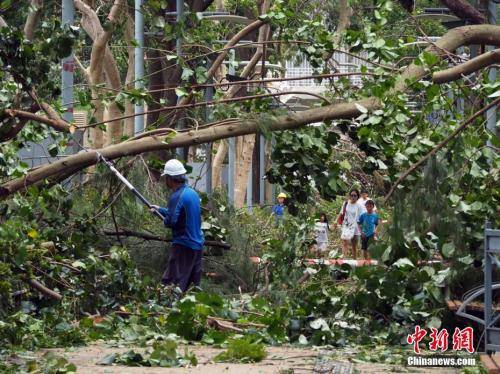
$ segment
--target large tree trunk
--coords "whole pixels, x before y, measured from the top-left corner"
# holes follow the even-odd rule
[[[242,208],[245,203],[245,198],[247,190],[248,178],[251,169],[253,154],[253,150],[255,143],[255,134],[250,134],[237,138],[236,149],[235,175],[234,198],[234,206],[237,208]]]
[[[173,149],[187,146],[212,142],[221,139],[259,133],[260,129],[258,120],[246,120],[239,123],[235,123],[181,132],[168,142],[164,142],[164,136],[150,136],[109,146],[99,150],[104,157],[111,160],[117,158],[161,150]],[[58,182],[81,170],[99,162],[97,153],[93,151],[76,154],[49,164],[43,165],[29,171],[26,176],[8,181],[0,186],[0,197],[4,197],[47,179],[51,183]],[[349,103],[341,103],[275,117],[269,124],[269,131],[280,131],[294,129],[310,123],[319,122],[326,120],[345,119],[357,117],[362,113],[358,107],[362,106],[369,110],[379,109],[380,105],[379,99],[371,98]]]
[[[216,154],[213,160],[212,165],[213,165],[212,172],[212,177],[213,189],[222,188],[222,166],[227,153],[228,148],[228,144],[226,140],[221,140],[218,145]]]
[[[338,25],[336,31],[338,33],[342,32],[349,28],[350,24],[350,18],[352,14],[352,9],[349,5],[349,1],[347,0],[340,0],[339,3],[339,20]]]
[[[87,4],[80,0],[74,0],[75,6],[82,14],[81,25],[93,41],[91,56],[90,73],[92,81],[92,86],[103,83],[100,76],[104,71],[107,88],[111,88],[115,92],[121,91],[121,82],[120,75],[117,64],[111,51],[108,44],[123,8],[123,0],[116,0],[111,9],[106,21],[106,27],[104,28],[94,10]],[[106,137],[105,144],[108,145],[120,141],[122,134],[122,122],[119,120],[108,122],[106,129]],[[119,117],[123,114],[114,101],[111,101],[103,111],[103,118],[110,119]],[[96,144],[101,141],[96,139]],[[96,76],[99,79],[95,80]]]
[[[127,21],[126,21],[124,34],[128,45],[127,49],[128,55],[128,67],[126,76],[125,81],[125,89],[129,90],[134,88],[135,72],[135,48],[132,44],[132,40],[134,39],[134,20],[127,14]],[[134,117],[125,119],[123,134],[128,137],[132,137],[135,135],[134,130]],[[130,100],[126,100],[125,105],[125,116],[132,115],[134,112],[134,104]]]
[[[441,2],[450,9],[453,14],[460,18],[473,24],[478,24],[487,23],[487,20],[485,16],[471,5],[467,0],[441,0]]]
[[[101,154],[108,159],[114,159],[164,149],[172,149],[180,147],[211,142],[221,139],[249,134],[260,133],[258,120],[244,120],[239,123],[233,123],[183,132],[176,135],[168,144],[163,141],[165,136],[151,136],[136,140],[110,146],[100,150]],[[377,98],[369,97],[354,102],[333,104],[300,112],[278,116],[269,121],[269,131],[280,131],[294,129],[310,123],[319,122],[330,120],[355,118],[361,114],[360,106],[370,111],[381,108],[381,101]],[[25,189],[31,185],[38,184],[45,180],[54,183],[98,162],[97,153],[91,151],[73,155],[49,164],[42,165],[29,171],[25,177],[13,179],[1,185],[0,190],[0,196],[4,198],[12,193]],[[428,47],[425,52],[433,54],[440,58],[445,56],[444,51],[454,51],[463,45],[476,44],[483,44],[500,46],[500,27],[492,25],[480,25],[478,26],[467,26],[456,28],[450,31],[437,41],[435,46]],[[392,95],[406,90],[410,84],[423,78],[427,73],[424,66],[410,64],[397,79],[397,85],[387,95]]]
[[[221,176],[221,170],[229,148],[227,144],[224,146],[219,146],[215,157],[212,164],[212,171],[214,177],[216,175]],[[263,54],[262,48],[257,49],[257,50],[243,70],[240,76],[243,78],[247,78],[251,75],[255,68],[255,67],[260,60]],[[224,96],[224,98],[228,98],[237,97],[242,89],[242,86],[238,85],[233,85]]]
[[[96,122],[101,122],[104,118],[104,107],[99,97],[101,93],[98,85],[104,82],[103,78],[102,73],[93,71],[89,73],[90,79],[92,83],[92,87],[91,92],[93,98],[92,102],[94,109],[93,113],[93,117]],[[105,139],[103,130],[98,127],[92,127],[90,130],[90,136],[91,146],[94,148],[99,149],[103,147],[105,143]]]
[[[244,206],[248,183],[248,177],[251,172],[253,154],[255,143],[255,135],[248,135],[237,139],[236,154],[236,164],[234,196],[234,204],[237,209]],[[270,25],[265,25],[259,29],[258,41],[261,43],[268,40],[270,31]],[[265,14],[269,10],[270,4],[270,0],[264,0],[261,5],[260,14]],[[263,44],[258,44],[257,52],[262,56],[264,62],[266,58]],[[264,77],[265,71],[265,66],[259,66],[263,78]]]
[[[24,33],[27,40],[33,40],[36,27],[41,17],[44,3],[43,0],[31,0],[31,6],[34,10],[28,14],[28,16],[24,28]]]

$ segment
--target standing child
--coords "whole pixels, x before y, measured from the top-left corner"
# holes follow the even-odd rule
[[[361,196],[358,200],[358,203],[362,204],[364,208],[367,201],[370,200],[367,189],[365,188],[364,187],[361,191]],[[376,212],[377,210],[377,208],[375,204],[373,211]]]
[[[275,217],[275,222],[276,226],[277,226],[283,223],[283,219],[285,211],[285,200],[288,196],[284,193],[280,193],[277,198],[278,202],[277,204],[273,206],[272,211],[272,213]]]
[[[327,217],[325,213],[321,213],[319,221],[315,223],[315,232],[316,246],[318,254],[328,251],[328,236],[329,226]]]
[[[375,240],[377,239],[378,215],[374,211],[375,204],[373,200],[368,199],[365,204],[366,212],[362,213],[358,220],[358,226],[361,233],[361,247],[363,254],[364,260],[369,260],[368,248],[369,242],[372,238]]]

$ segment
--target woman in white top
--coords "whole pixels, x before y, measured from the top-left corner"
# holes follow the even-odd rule
[[[360,197],[360,192],[356,189],[352,189],[349,193],[349,199],[343,204],[335,225],[337,228],[337,224],[341,224],[341,238],[343,242],[343,257],[347,258],[349,254],[349,242],[351,245],[351,252],[353,260],[357,258],[357,246],[360,234],[357,222],[360,216],[364,211],[364,206],[360,203],[357,202]]]

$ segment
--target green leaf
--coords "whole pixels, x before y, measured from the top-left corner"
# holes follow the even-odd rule
[[[449,199],[452,203],[454,205],[458,204],[461,199],[460,196],[459,196],[455,194],[451,193],[448,197]]]
[[[381,160],[377,160],[378,166],[380,170],[387,170],[388,168],[386,164]]]
[[[385,40],[380,38],[378,39],[373,43],[373,47],[378,49],[379,48],[383,47],[385,44]]]
[[[435,327],[433,328],[439,329],[441,326],[441,319],[435,316],[433,316],[427,323],[427,327],[430,328]]]
[[[351,170],[352,167],[348,160],[342,160],[339,164],[341,168],[345,169],[346,170]]]
[[[450,258],[452,257],[455,251],[455,246],[453,243],[447,242],[449,243],[445,243],[442,247],[442,252],[444,257]]]
[[[223,352],[215,357],[213,361],[236,362],[257,362],[261,361],[266,357],[266,353],[263,344],[258,342],[252,342],[250,337],[245,337],[243,338],[238,338],[229,340],[228,345],[227,351]]]
[[[303,335],[302,334],[299,336],[298,343],[301,345],[307,345],[308,343],[308,342],[307,338]]]
[[[97,362],[95,363],[98,365],[112,365],[117,357],[117,355],[116,353],[112,353],[107,355]]]
[[[188,68],[184,68],[182,72],[181,79],[181,80],[185,81],[190,80],[188,79],[194,75],[194,71],[192,69]]]
[[[71,267],[86,269],[86,264],[78,260],[74,261],[71,265],[73,266]]]
[[[329,331],[330,329],[326,321],[322,318],[319,318],[315,320],[310,322],[310,327],[316,330],[320,329],[322,331]]]
[[[397,122],[402,123],[406,123],[406,120],[407,122],[409,118],[404,114],[402,113],[398,113],[395,118]]]
[[[160,17],[155,17],[153,20],[153,26],[155,26],[159,28],[163,29],[165,25],[165,18],[162,16],[158,16]]]
[[[174,131],[170,131],[165,137],[162,142],[166,144],[167,144],[171,143],[174,138],[176,137],[177,133]]]
[[[427,52],[424,51],[422,55],[424,61],[427,65],[431,66],[435,64],[439,61],[439,57],[438,57],[434,54]]]
[[[414,267],[414,264],[407,258],[400,258],[400,259],[396,261],[393,265],[397,267],[402,267],[407,266]]]
[[[368,109],[361,105],[357,103],[355,103],[355,106],[358,110],[359,111],[362,113],[367,113],[368,111]]]
[[[188,94],[188,92],[183,89],[179,88],[175,88],[175,92],[178,98],[180,98],[184,96],[187,96]]]
[[[460,201],[459,205],[458,206],[458,210],[462,212],[467,213],[471,210],[471,206],[463,201]]]
[[[54,157],[57,156],[58,152],[58,148],[57,144],[50,144],[47,149],[50,155],[50,156]]]

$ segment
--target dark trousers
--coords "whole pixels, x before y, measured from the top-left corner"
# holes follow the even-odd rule
[[[184,292],[189,288],[190,284],[197,286],[200,285],[202,269],[202,262],[203,250],[196,250],[182,246],[183,245],[174,244],[171,248],[170,256],[167,267],[162,278],[162,283],[166,285],[175,284]]]
[[[372,235],[368,236],[361,237],[361,249],[365,251],[369,250],[368,249],[368,246],[370,241],[373,237],[373,233]]]

